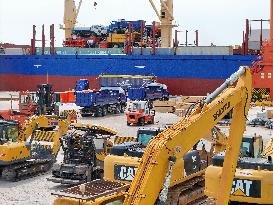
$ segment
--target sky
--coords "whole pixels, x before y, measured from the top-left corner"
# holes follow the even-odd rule
[[[174,16],[176,25],[178,25],[178,30],[183,31],[188,30],[189,40],[190,44],[194,42],[195,35],[194,31],[199,29],[199,44],[204,46],[212,43],[219,46],[236,45],[241,44],[242,40],[242,33],[245,28],[245,19],[269,19],[270,5],[270,0],[174,0]],[[0,43],[30,44],[32,33],[32,26],[34,23],[37,27],[37,39],[41,39],[41,25],[45,24],[47,41],[45,46],[49,46],[49,28],[50,24],[55,24],[56,28],[55,30],[56,46],[61,46],[64,36],[64,32],[58,28],[60,23],[62,25],[64,9],[64,0],[0,0]],[[120,19],[133,20],[144,20],[148,23],[158,19],[148,0],[95,0],[98,4],[95,9],[93,5],[94,0],[84,0],[79,14],[77,26],[87,26],[100,24],[107,25],[112,21]],[[179,37],[180,43],[185,42],[185,32],[180,32]],[[252,28],[259,28],[259,24],[253,22]],[[159,8],[159,0],[154,0]],[[263,27],[270,28],[267,22]],[[80,0],[75,0],[76,5]]]

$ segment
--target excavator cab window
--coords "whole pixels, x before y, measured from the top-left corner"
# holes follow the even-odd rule
[[[16,122],[0,121],[0,144],[3,144],[10,141],[11,142],[16,142],[18,138],[18,131],[19,133],[18,123]]]
[[[249,142],[242,142],[240,150],[241,152],[241,157],[251,157],[251,143]]]
[[[243,139],[240,150],[241,154],[241,157],[246,157],[257,158],[261,156],[263,151],[263,141],[261,136],[244,136]]]
[[[122,205],[125,203],[121,200],[116,200],[118,201],[109,202],[111,203],[107,203],[104,205]]]
[[[153,135],[149,134],[148,134],[142,133],[144,134],[139,134],[138,138],[138,142],[142,144],[142,145],[146,147],[151,139],[153,138]]]
[[[148,130],[143,129],[139,129],[137,135],[137,141],[143,145],[145,147],[146,147],[151,139],[159,133],[159,131],[158,130],[146,129]]]

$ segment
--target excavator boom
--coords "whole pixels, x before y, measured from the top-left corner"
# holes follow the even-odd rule
[[[142,158],[140,165],[130,187],[126,198],[124,204],[128,205],[135,204],[155,204],[159,196],[159,194],[163,186],[169,177],[167,173],[171,173],[172,164],[177,159],[181,158],[204,136],[229,112],[233,109],[233,115],[231,123],[230,136],[227,146],[227,153],[225,158],[224,167],[220,184],[226,183],[221,188],[221,193],[218,194],[218,204],[227,204],[239,152],[240,144],[244,130],[246,117],[249,107],[251,95],[251,75],[249,67],[242,67],[234,74],[214,92],[208,96],[206,100],[197,107],[195,111],[158,135],[149,143]],[[236,87],[229,87],[237,81]],[[231,142],[238,145],[231,147]]]

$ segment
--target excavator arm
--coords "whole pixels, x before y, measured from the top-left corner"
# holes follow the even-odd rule
[[[160,199],[163,193],[160,194],[161,190],[168,187],[170,176],[172,172],[172,167],[176,159],[182,158],[186,153],[222,119],[227,113],[233,109],[233,115],[230,128],[229,139],[227,145],[226,154],[222,174],[219,191],[217,199],[217,204],[227,204],[229,199],[229,195],[237,162],[242,137],[245,126],[246,116],[249,109],[251,94],[251,75],[249,67],[240,67],[239,71],[235,73],[220,86],[217,90],[207,97],[205,101],[198,106],[189,116],[182,119],[175,124],[158,135],[149,143],[141,160],[140,165],[130,187],[124,202],[125,205],[138,204],[155,204],[158,198]],[[230,86],[239,80],[234,88]]]
[[[46,129],[55,128],[53,127],[59,126],[61,134],[63,134],[67,132],[69,124],[70,124],[70,116],[67,116],[67,119],[58,117],[48,116],[40,115],[42,116],[34,116],[30,118],[26,121],[22,127],[21,126],[20,133],[18,139],[19,142],[26,141],[27,141],[36,129],[42,129],[40,128]]]

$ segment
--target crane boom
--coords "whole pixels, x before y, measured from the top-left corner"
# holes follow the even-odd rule
[[[249,108],[251,92],[251,75],[249,67],[241,67],[239,71],[230,79],[226,81],[231,83],[225,83],[214,97],[210,96],[210,100],[207,100],[204,104],[199,106],[190,116],[182,119],[175,124],[158,135],[149,143],[142,158],[140,165],[130,187],[124,204],[128,205],[135,204],[154,204],[156,201],[162,188],[165,183],[165,175],[169,172],[170,162],[175,158],[182,158],[193,146],[196,143],[214,127],[227,113],[233,109],[233,115],[231,123],[229,137],[222,175],[217,201],[217,204],[227,204],[237,163],[237,159],[239,154],[241,142],[246,120],[245,114],[248,112]],[[228,87],[238,78],[239,78],[236,87]]]
[[[160,21],[161,19],[160,14],[159,13],[153,1],[154,0],[149,0],[149,1],[157,16]]]

